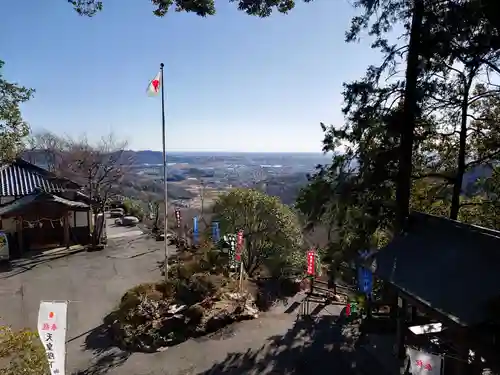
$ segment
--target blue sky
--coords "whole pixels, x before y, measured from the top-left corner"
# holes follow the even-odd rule
[[[161,149],[161,114],[159,97],[151,98],[146,95],[147,83],[158,73],[160,61],[165,63],[167,150],[215,151],[320,152],[322,136],[319,122],[341,124],[342,82],[358,78],[369,64],[379,61],[377,53],[369,49],[369,40],[356,44],[344,44],[344,34],[355,11],[347,0],[317,0],[308,4],[299,4],[288,16],[276,14],[266,19],[253,18],[237,11],[234,5],[225,0],[218,0],[218,15],[203,19],[191,14],[172,13],[163,18],[152,16],[153,8],[148,0],[104,0],[104,10],[92,19],[78,16],[64,0],[1,0],[0,13],[7,14],[0,25],[0,58],[6,62],[3,73],[6,78],[37,89],[35,98],[23,106],[23,113],[34,131],[44,129],[74,137],[85,133],[92,140],[113,132],[119,138],[127,140],[131,149]]]

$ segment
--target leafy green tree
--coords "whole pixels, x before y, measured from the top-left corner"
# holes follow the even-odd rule
[[[434,153],[434,158],[441,166],[434,163],[431,167],[447,175],[446,182],[452,185],[450,196],[451,202],[449,218],[457,220],[462,204],[462,193],[465,175],[479,165],[489,162],[494,155],[498,155],[500,143],[493,126],[486,121],[478,120],[482,117],[478,110],[488,98],[498,97],[498,87],[490,82],[497,80],[492,77],[498,74],[499,53],[500,47],[497,27],[487,12],[489,1],[470,0],[463,2],[433,3],[432,12],[427,13],[425,29],[427,33],[425,46],[427,61],[425,71],[435,89],[431,96],[427,93],[426,111],[437,120],[436,132],[428,137],[432,146],[426,150]],[[490,149],[487,154],[481,151],[486,143]]]
[[[359,38],[360,32],[365,30],[376,39],[371,46],[381,49],[385,56],[384,63],[371,72],[372,80],[378,82],[382,75],[391,75],[400,64],[395,58],[400,53],[406,53],[405,81],[401,82],[405,89],[401,99],[401,111],[399,124],[398,157],[398,177],[396,183],[397,219],[396,224],[401,223],[409,207],[411,188],[412,167],[417,151],[424,155],[417,144],[420,136],[428,137],[438,150],[425,150],[442,163],[448,163],[443,184],[452,185],[450,215],[451,219],[457,219],[461,205],[461,193],[464,176],[470,166],[477,164],[475,159],[470,160],[475,150],[469,149],[470,111],[472,104],[484,97],[484,93],[474,97],[473,92],[477,77],[492,72],[500,72],[498,65],[499,50],[498,23],[491,13],[499,4],[489,0],[448,1],[430,0],[357,0],[354,5],[362,9],[362,14],[354,18],[348,36],[348,41]],[[402,24],[405,31],[398,40],[409,41],[402,46],[389,44],[387,33],[397,23]],[[418,127],[419,118],[431,117],[438,130],[419,134]],[[439,159],[435,156],[444,146],[455,155],[439,154]],[[441,130],[454,127],[452,133]]]
[[[204,17],[216,14],[215,0],[150,0],[155,8],[153,13],[157,16],[162,17],[166,15],[172,8],[177,12],[184,12],[195,13],[196,15]],[[267,17],[275,10],[281,13],[287,13],[295,7],[296,0],[228,0],[232,3],[236,3],[239,10],[251,15],[261,17]],[[67,0],[81,16],[93,16],[103,9],[103,1],[97,0]],[[313,0],[302,0],[305,2],[310,2]]]
[[[4,62],[0,60],[0,151],[0,162],[8,161],[16,157],[23,146],[23,140],[29,133],[29,126],[27,122],[23,120],[20,109],[20,105],[30,99],[34,95],[34,90],[21,86],[16,83],[9,82],[2,76],[2,69]]]
[[[145,215],[145,211],[143,206],[142,206],[140,201],[135,200],[127,198],[123,201],[123,205],[124,209],[126,215],[131,216],[137,217],[138,219],[142,221],[144,219]]]
[[[213,209],[221,228],[221,233],[235,233],[240,230],[244,231],[245,248],[243,254],[245,272],[251,277],[261,266],[291,267],[293,271],[298,268],[303,268],[305,263],[305,254],[301,250],[303,243],[302,231],[297,217],[290,207],[285,205],[276,197],[271,197],[260,191],[251,189],[238,188],[232,190],[228,193],[219,197],[214,205]],[[283,273],[288,271],[282,268]],[[274,274],[276,269],[271,270]]]
[[[496,57],[494,45],[487,36],[488,22],[480,3],[473,0],[466,2],[456,2],[389,0],[358,0],[354,5],[362,9],[362,14],[354,18],[347,36],[348,41],[356,40],[364,29],[376,40],[372,45],[383,53],[383,62],[377,66],[370,66],[362,79],[344,85],[344,112],[346,119],[344,126],[322,126],[325,133],[323,150],[333,155],[331,164],[321,167],[311,178],[310,185],[301,192],[296,207],[309,221],[309,226],[335,223],[338,239],[330,244],[331,259],[351,259],[359,249],[379,247],[387,242],[400,227],[403,217],[409,208],[444,216],[457,211],[451,204],[463,208],[457,218],[471,222],[478,219],[477,212],[486,212],[485,196],[461,197],[460,192],[464,173],[486,157],[484,144],[495,145],[496,131],[493,126],[481,124],[479,128],[487,130],[474,145],[473,139],[478,137],[477,127],[471,119],[479,110],[469,111],[474,105],[478,106],[495,91],[493,86],[486,87],[487,94],[472,91],[471,77],[475,79],[481,66],[495,72]],[[387,39],[387,34],[397,22],[405,26],[397,44],[391,45]],[[407,73],[404,80],[393,77],[403,66]],[[464,147],[463,134],[467,134],[468,142]],[[345,150],[341,153],[337,152],[340,145]],[[411,55],[412,43],[417,45]],[[467,129],[461,134],[465,122]],[[492,109],[489,119],[494,118]],[[490,211],[488,218],[495,217]]]

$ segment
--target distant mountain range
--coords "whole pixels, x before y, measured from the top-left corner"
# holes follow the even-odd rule
[[[246,163],[251,162],[267,164],[287,164],[292,160],[299,163],[303,162],[306,164],[326,163],[331,159],[321,153],[256,153],[234,152],[167,152],[167,163],[181,163],[198,164],[210,163],[215,161],[238,162]],[[131,160],[134,165],[159,165],[163,164],[163,155],[161,151],[145,150],[128,150],[124,152],[123,158]],[[30,150],[23,153],[22,157],[38,165],[42,165],[47,164],[47,152],[40,150]]]
[[[248,153],[226,152],[167,152],[167,163],[189,164],[193,165],[181,174],[172,171],[169,175],[169,182],[185,180],[186,175],[201,177],[213,177],[213,171],[209,168],[202,168],[221,164],[274,165],[278,164],[289,165],[297,165],[302,164],[312,166],[318,164],[326,164],[331,160],[330,156],[319,153]],[[269,177],[259,183],[259,188],[272,195],[280,196],[285,203],[293,203],[300,189],[307,184],[306,173],[297,172],[289,175]],[[163,165],[163,152],[150,150],[126,150],[124,157],[131,160],[131,164],[138,167],[146,165]],[[478,166],[467,172],[463,182],[463,193],[469,196],[478,192],[476,184],[479,179],[486,178],[491,175],[491,168],[487,166]],[[46,154],[40,151],[28,151],[22,156],[27,160],[33,162],[43,168],[46,164]],[[168,191],[175,197],[188,199],[194,195],[182,188],[177,189],[173,187]],[[154,191],[162,187],[158,186],[154,188],[148,186],[147,191]],[[139,189],[137,186],[127,186],[127,188]]]
[[[199,163],[203,161],[210,162],[217,160],[222,160],[229,161],[234,160],[261,161],[265,162],[271,160],[274,162],[295,160],[308,162],[315,161],[324,163],[331,159],[321,153],[262,153],[240,152],[167,152],[167,163],[184,163],[195,162]],[[137,165],[158,165],[163,163],[163,155],[161,151],[143,150],[133,151],[135,150],[129,150],[125,152],[125,157],[130,158]]]

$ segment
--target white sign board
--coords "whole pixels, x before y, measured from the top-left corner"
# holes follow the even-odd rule
[[[418,335],[434,333],[442,332],[443,328],[442,323],[433,323],[429,324],[409,327],[409,330],[416,335]]]
[[[67,301],[41,301],[38,316],[38,331],[40,339],[45,349],[50,368],[51,375],[65,375],[66,340],[67,320]]]
[[[410,363],[410,374],[415,375],[440,375],[443,361],[442,357],[413,349],[408,348],[407,351],[409,357]]]

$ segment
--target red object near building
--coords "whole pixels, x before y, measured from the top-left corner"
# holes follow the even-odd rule
[[[349,304],[347,304],[345,310],[347,318],[349,315],[350,317],[351,311],[351,305]]]
[[[237,262],[241,261],[241,256],[243,245],[243,230],[239,230],[237,234],[237,240],[235,258]]]
[[[314,276],[315,274],[315,251],[313,250],[311,250],[307,252],[307,274],[311,276]]]

